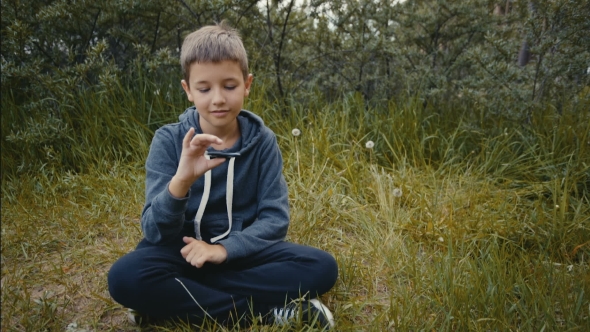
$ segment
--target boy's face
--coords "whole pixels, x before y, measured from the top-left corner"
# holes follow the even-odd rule
[[[253,78],[251,74],[245,80],[239,64],[233,61],[223,61],[218,63],[206,62],[208,63],[193,63],[190,68],[190,83],[183,80],[181,83],[187,95],[189,101],[193,102],[200,116],[200,124],[203,132],[215,135],[222,136],[230,134],[232,130],[237,130],[237,123],[236,119],[243,106],[244,98],[248,96]]]

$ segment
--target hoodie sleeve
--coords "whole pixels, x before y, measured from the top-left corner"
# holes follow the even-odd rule
[[[219,241],[225,248],[227,252],[227,262],[251,255],[285,239],[289,224],[289,213],[288,190],[283,173],[283,160],[274,134],[270,133],[261,143],[260,150],[259,179],[257,195],[258,199],[257,218],[252,224],[241,231],[232,231],[227,238]]]
[[[146,177],[145,190],[146,202],[142,212],[141,225],[144,236],[148,241],[155,244],[166,242],[180,233],[183,227],[188,200],[189,193],[186,197],[179,199],[171,195],[168,189],[170,181],[177,170],[179,157],[175,142],[171,133],[163,129],[156,130],[156,132],[151,144],[149,153],[146,162]]]

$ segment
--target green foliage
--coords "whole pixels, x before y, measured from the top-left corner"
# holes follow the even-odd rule
[[[528,122],[534,109],[550,104],[556,113],[561,113],[563,109],[574,107],[588,107],[588,94],[581,91],[590,84],[590,76],[587,71],[589,56],[590,39],[582,37],[590,27],[587,20],[582,21],[579,15],[587,16],[590,12],[590,8],[584,1],[544,1],[533,6],[525,2],[515,2],[510,12],[496,21],[496,28],[486,31],[485,43],[468,53],[468,61],[476,65],[476,70],[461,91],[461,97],[468,103],[475,103],[486,108],[489,120],[504,119],[521,123]],[[519,48],[524,40],[530,45],[531,61],[526,67],[517,67],[515,49]]]
[[[150,134],[161,124],[173,120],[176,116],[168,116],[172,104],[175,110],[181,104],[180,71],[177,59],[182,38],[196,26],[211,22],[223,13],[232,18],[243,15],[253,8],[253,1],[209,3],[203,1],[197,15],[191,7],[180,10],[178,1],[106,1],[100,2],[55,0],[46,2],[30,1],[2,1],[2,8],[2,123],[2,148],[3,178],[16,172],[35,172],[45,167],[79,171],[100,160],[139,160],[138,149],[128,146],[129,136],[143,137],[141,145],[149,144]],[[123,95],[129,96],[129,89],[138,93],[126,100]]]
[[[120,82],[117,76],[103,73],[100,78],[100,83],[92,87],[64,92],[59,100],[45,99],[29,106],[35,108],[22,112],[26,105],[19,106],[10,95],[2,100],[3,116],[2,131],[7,134],[2,141],[2,159],[4,176],[35,172],[46,167],[62,170],[84,171],[103,160],[137,162],[143,159],[153,131],[163,123],[173,121],[176,117],[178,105],[182,105],[184,96],[179,88],[173,88],[171,82],[157,88],[147,79],[154,80],[148,75],[136,77],[133,85]],[[55,107],[55,111],[47,113],[47,108]]]
[[[558,115],[569,109],[585,110],[590,102],[588,66],[590,43],[584,32],[589,30],[590,7],[583,1],[552,0],[529,6],[524,2],[507,1],[504,16],[492,15],[494,2],[486,0],[455,1],[435,0],[395,2],[374,0],[352,1],[228,1],[107,1],[99,2],[54,0],[45,2],[13,0],[2,2],[2,85],[2,146],[7,148],[6,163],[19,166],[47,162],[44,158],[52,151],[74,151],[62,136],[70,130],[79,132],[79,101],[98,94],[116,96],[121,89],[139,89],[142,96],[161,90],[163,86],[178,86],[179,75],[178,56],[183,36],[200,26],[225,19],[241,31],[257,83],[265,87],[266,96],[285,106],[312,101],[318,94],[333,102],[352,92],[359,92],[365,103],[357,112],[380,109],[390,100],[407,100],[417,98],[427,107],[438,110],[440,116],[462,117],[465,126],[494,136],[500,129],[531,125],[533,113],[551,108]],[[522,68],[516,64],[517,51],[524,40],[530,47],[530,63]],[[142,98],[140,103],[124,105],[132,112],[159,114]],[[67,169],[79,169],[73,156],[62,158],[61,165]],[[143,126],[153,129],[157,122],[144,123],[145,117],[132,115]],[[32,143],[28,129],[42,136]],[[22,148],[27,149],[25,156],[15,152]]]

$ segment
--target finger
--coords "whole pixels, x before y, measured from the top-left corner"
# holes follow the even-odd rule
[[[188,244],[197,240],[195,239],[194,238],[185,236],[184,238],[183,236],[183,242],[186,244]]]
[[[185,259],[190,252],[191,252],[192,248],[193,247],[189,244],[186,244],[180,251],[181,254]]]
[[[195,259],[195,264],[192,264],[198,268],[201,268],[207,260],[204,256],[205,255],[201,255]]]
[[[195,250],[191,250],[185,258],[185,259],[188,263],[192,264],[192,260],[195,258],[196,252]]]
[[[216,144],[218,145],[224,143],[221,139],[216,136],[208,134],[199,134],[194,136],[190,142],[190,145],[195,146],[202,146],[207,147],[212,144]]]
[[[191,140],[192,139],[194,135],[194,131],[195,131],[193,127],[192,126],[186,134],[183,140],[183,148],[188,148],[190,144]]]
[[[198,255],[192,255],[190,260],[187,259],[187,260],[192,266],[199,267],[197,266],[198,260]]]
[[[186,259],[187,256],[190,252],[190,248],[187,244],[187,246],[184,246],[180,251],[180,252],[182,256],[182,257]]]

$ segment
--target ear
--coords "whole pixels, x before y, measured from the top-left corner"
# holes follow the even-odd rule
[[[186,94],[189,101],[193,102],[193,97],[190,91],[190,88],[187,82],[183,79],[182,81],[181,79],[181,84]]]
[[[253,75],[251,74],[250,73],[245,81],[245,88],[244,95],[246,98],[249,94],[253,79]]]

